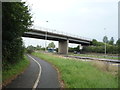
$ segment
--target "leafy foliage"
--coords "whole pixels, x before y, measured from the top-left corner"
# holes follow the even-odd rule
[[[105,41],[106,43],[106,47],[107,53],[112,54],[118,54],[120,51],[119,47],[120,49],[120,39],[117,39],[119,40],[115,43],[117,44],[114,44],[114,39],[115,38],[111,37],[110,42],[107,37],[108,36],[104,36],[103,38],[103,42],[100,42],[95,39],[92,40],[92,45],[90,46],[83,46],[83,49],[80,51],[78,46],[74,48],[70,48],[69,46],[69,52],[74,52],[75,51],[83,53],[89,52],[92,53],[90,52],[95,53],[104,53],[105,51]]]
[[[38,45],[37,44],[36,50],[41,50],[42,47]]]
[[[48,48],[55,48],[55,45],[52,41],[50,44],[49,42]]]
[[[103,42],[98,42],[97,40],[93,39],[92,42],[92,46],[87,46],[82,48],[84,49],[81,51],[86,52],[100,53],[104,53],[105,51],[105,41],[106,43],[106,49],[107,53],[112,54],[117,54],[119,49],[118,48],[118,44],[117,43],[119,43],[119,39],[117,42],[115,46],[114,42],[114,38],[112,36],[109,42],[107,36],[104,37],[103,38]]]
[[[82,51],[78,48],[81,46],[77,45],[79,46],[73,48],[69,47],[69,52],[76,52],[74,51],[79,52]]]
[[[101,42],[99,42],[95,39],[92,40],[92,45],[95,46],[101,46],[105,44]]]
[[[110,42],[108,41],[108,37],[106,36],[103,37],[103,42],[106,43]]]
[[[116,43],[116,45],[120,46],[120,38],[119,38]]]
[[[2,5],[2,28],[3,30],[2,35],[3,33],[2,41],[3,39],[2,44],[2,52],[3,50],[2,56],[3,62],[3,66],[5,66],[6,62],[11,63],[15,63],[23,58],[24,50],[23,41],[22,43],[22,38],[21,38],[24,32],[28,30],[27,29],[32,25],[31,17],[32,18],[31,14],[29,12],[28,6],[26,6],[24,2],[3,2]]]
[[[120,57],[120,38],[119,38],[116,43],[116,44],[118,48],[118,53]],[[120,58],[119,57],[119,59],[120,59]]]
[[[30,53],[34,52],[35,48],[36,47],[34,47],[31,45],[27,47],[27,53],[32,54]]]
[[[113,45],[114,43],[114,38],[112,36],[109,42],[110,45]]]

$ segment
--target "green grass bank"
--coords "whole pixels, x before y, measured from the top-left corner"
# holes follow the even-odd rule
[[[24,59],[13,65],[12,65],[7,66],[10,68],[7,70],[2,71],[2,80],[3,86],[10,82],[12,79],[16,78],[16,76],[20,74],[27,68],[30,63],[30,62],[26,56],[24,56]]]
[[[63,58],[63,57],[50,54],[38,53],[36,52],[32,54],[38,57],[51,63],[57,67],[61,75],[61,79],[64,81],[65,87],[66,88],[116,88],[118,87],[118,83],[117,76],[111,74],[106,72],[104,72],[95,67],[89,62],[78,61],[73,59],[65,58]]]

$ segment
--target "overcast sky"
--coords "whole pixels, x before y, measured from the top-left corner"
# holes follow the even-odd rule
[[[56,29],[56,30],[65,32],[81,36],[93,39],[97,39],[98,41],[102,41],[103,37],[106,34],[110,40],[111,37],[114,37],[115,41],[118,39],[118,1],[120,0],[21,0],[27,2],[31,9],[31,13],[33,14],[33,18],[34,22],[33,25],[36,27],[46,27],[52,29]],[[31,45],[35,45],[33,46],[40,45],[44,46],[45,41],[43,40],[31,39],[27,38],[23,38],[23,40],[26,46]],[[71,44],[70,44],[69,46],[76,46]],[[48,44],[51,41],[47,41]],[[56,41],[55,43],[57,45],[58,45]],[[103,29],[106,28],[105,30]],[[46,22],[47,21],[49,22]]]

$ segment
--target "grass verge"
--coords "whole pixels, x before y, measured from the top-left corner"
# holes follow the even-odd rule
[[[9,83],[11,82],[11,80],[15,79],[18,75],[22,73],[28,66],[30,62],[27,58],[28,57],[24,56],[24,59],[17,63],[13,65],[9,65],[9,69],[7,70],[2,71],[2,85],[4,86]]]
[[[32,54],[38,57],[51,63],[56,66],[61,74],[61,78],[63,82],[64,80],[65,88],[116,88],[118,87],[118,83],[117,76],[111,74],[106,72],[103,72],[97,68],[96,68],[89,62],[85,62],[79,61],[72,59],[65,58],[49,54],[37,53],[38,52]]]

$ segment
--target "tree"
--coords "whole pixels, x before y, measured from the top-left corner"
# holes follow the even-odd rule
[[[120,38],[119,38],[116,43],[118,50],[117,49],[119,56],[120,54]]]
[[[86,46],[86,47],[83,47],[83,50],[82,50],[83,52],[90,52],[90,53],[93,52],[93,53],[104,53],[104,49],[105,47],[104,47],[104,43],[103,42],[99,42],[98,41],[94,39],[92,40],[92,43],[93,45],[92,46]],[[116,54],[116,53],[120,52],[120,49],[119,48],[120,48],[119,46],[120,46],[120,39],[117,41],[116,46],[115,45],[110,45],[110,42],[106,44],[106,48],[108,49],[106,51],[107,51],[107,53],[109,53],[109,54]],[[111,44],[113,44],[114,43],[114,40],[113,37],[111,39],[110,41],[111,41]],[[104,40],[104,42],[109,40],[108,39]],[[107,37],[104,37],[104,39]],[[119,43],[119,44],[118,44]],[[117,46],[118,45],[118,46]]]
[[[34,50],[35,48],[31,45],[27,47],[27,53],[32,54],[30,53],[34,52]]]
[[[116,43],[116,45],[120,46],[120,38],[119,38]]]
[[[113,45],[114,43],[114,38],[112,36],[109,42],[110,45]]]
[[[52,41],[50,44],[49,42],[48,48],[55,48],[55,45]]]
[[[41,50],[41,46],[37,45],[36,49],[39,50]]]
[[[73,49],[76,51],[79,52],[80,50],[80,46],[79,45]]]
[[[95,47],[97,44],[97,40],[95,39],[94,40],[93,38],[92,43]]]
[[[103,42],[106,43],[110,42],[108,41],[108,37],[106,36],[103,37]]]
[[[92,45],[95,46],[101,46],[105,44],[103,42],[99,42],[95,39],[92,40]]]
[[[32,17],[30,13],[29,12],[28,6],[25,5],[25,2],[3,2],[2,5],[2,30],[3,28],[2,33],[2,52],[3,50],[2,54],[3,64],[4,62],[11,63],[15,63],[23,58],[24,52],[23,44],[22,39],[23,38],[21,38],[25,31],[29,31],[27,30],[32,24],[31,17],[32,19]]]

